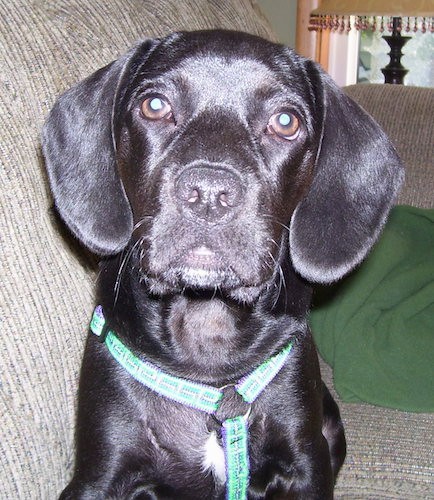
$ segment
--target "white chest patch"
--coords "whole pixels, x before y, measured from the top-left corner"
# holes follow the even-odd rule
[[[215,431],[212,431],[206,441],[203,449],[204,453],[204,456],[202,464],[204,471],[211,471],[214,476],[216,481],[220,483],[225,483],[226,479],[225,460],[223,448],[221,446],[218,441],[217,436]]]

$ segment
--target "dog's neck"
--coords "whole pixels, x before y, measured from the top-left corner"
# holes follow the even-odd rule
[[[168,313],[166,327],[174,348],[181,357],[189,364],[193,363],[197,365],[204,363],[209,366],[210,360],[224,357],[228,355],[228,350],[238,348],[238,338],[240,334],[237,324],[237,311],[235,307],[231,310],[229,305],[217,298],[194,298],[183,296],[179,296],[171,299]]]
[[[238,378],[286,345],[291,336],[302,330],[298,318],[303,318],[310,303],[310,288],[293,275],[287,277],[287,289],[278,301],[271,283],[269,292],[265,292],[255,304],[245,305],[229,300],[220,294],[195,292],[157,297],[150,295],[144,283],[137,279],[134,268],[125,270],[115,305],[111,294],[105,295],[104,290],[112,290],[117,279],[118,263],[113,259],[104,262],[101,267],[98,298],[103,307],[111,327],[132,346],[150,360],[168,368],[180,376],[210,383],[218,381],[226,382],[228,378]],[[275,306],[270,313],[270,304]]]

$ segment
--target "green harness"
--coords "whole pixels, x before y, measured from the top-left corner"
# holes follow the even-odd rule
[[[130,375],[145,386],[161,395],[177,402],[211,415],[215,415],[223,400],[225,387],[218,388],[173,376],[164,372],[149,362],[141,359],[132,352],[107,326],[101,306],[97,306],[93,315],[90,326],[91,331],[105,344],[113,357]],[[250,410],[250,405],[246,414],[226,419],[221,423],[223,450],[224,448],[226,471],[226,500],[246,500],[249,481],[248,430],[248,421]],[[245,403],[251,405],[278,373],[285,363],[292,348],[292,342],[286,348],[267,360],[233,386],[234,390],[241,396]]]

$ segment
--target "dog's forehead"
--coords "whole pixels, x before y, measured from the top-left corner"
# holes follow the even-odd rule
[[[197,99],[197,104],[203,106],[211,104],[237,106],[248,103],[248,98],[258,93],[271,96],[285,91],[285,86],[275,73],[263,63],[248,57],[224,57],[214,54],[188,56],[163,76],[181,85],[185,91],[194,93]]]
[[[181,63],[180,67],[174,70],[177,73],[181,72],[189,81],[197,87],[201,87],[220,88],[226,91],[235,90],[245,91],[262,86],[268,83],[269,85],[276,84],[277,80],[270,70],[262,63],[246,57],[241,58],[235,57],[228,58],[217,55],[205,55],[201,56],[189,57]]]

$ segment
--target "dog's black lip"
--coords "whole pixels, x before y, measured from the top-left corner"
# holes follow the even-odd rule
[[[219,253],[206,245],[199,245],[189,250],[177,265],[174,266],[169,272],[171,275],[173,271],[177,276],[179,282],[184,286],[195,288],[208,289],[212,289],[217,287],[228,288],[234,288],[242,285],[242,280],[227,262],[224,261]]]
[[[196,266],[189,266],[187,265],[182,267],[170,270],[177,276],[178,282],[187,287],[206,289],[212,289],[216,287],[227,288],[233,288],[241,285],[241,280],[231,268]]]

